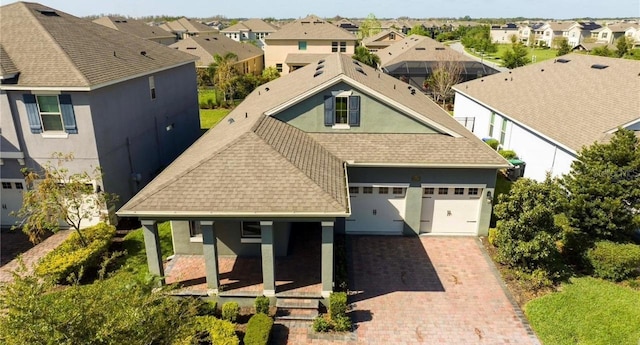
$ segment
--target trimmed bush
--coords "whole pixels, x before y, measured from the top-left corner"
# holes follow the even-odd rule
[[[486,140],[485,143],[495,150],[497,151],[498,147],[500,144],[500,142],[496,139],[491,138],[491,139]]]
[[[223,304],[222,309],[222,319],[225,320],[232,322],[236,322],[237,318],[239,314],[239,306],[237,302],[227,302]]]
[[[101,257],[108,249],[115,234],[115,227],[104,223],[96,224],[98,225],[81,230],[82,235],[87,243],[87,247],[83,246],[77,232],[72,233],[61,245],[43,257],[35,270],[36,275],[50,277],[55,283],[62,283],[66,282],[73,276],[78,277],[83,270],[98,267]]]
[[[267,315],[269,314],[269,310],[270,302],[269,298],[264,296],[259,296],[255,299],[254,306],[257,314],[258,313],[262,313]]]
[[[497,229],[495,228],[490,228],[488,232],[488,241],[491,245],[495,247],[496,245],[496,241]]]
[[[181,339],[173,343],[173,345],[185,345],[208,344],[239,345],[239,340],[235,332],[235,325],[228,321],[218,319],[212,316],[206,315],[208,316],[196,316],[185,334]]]
[[[332,326],[330,322],[323,316],[325,315],[319,315],[314,321],[312,326],[314,331],[317,332],[326,332],[330,331]]]
[[[198,315],[203,316],[215,316],[217,311],[216,309],[217,303],[214,301],[202,301],[198,306],[197,313],[198,311]]]
[[[517,159],[518,157],[515,151],[511,150],[500,150],[499,153],[502,157],[508,160],[511,159]]]
[[[608,241],[601,241],[596,243],[594,247],[588,251],[587,256],[594,271],[594,275],[598,277],[614,281],[621,281],[638,275],[640,268],[640,246],[633,244],[621,244]]]
[[[347,304],[347,296],[345,292],[331,292],[329,300],[329,310],[331,319],[334,320],[338,317],[342,316],[346,316]]]
[[[352,329],[352,323],[350,318],[346,316],[339,316],[332,320],[333,322],[333,327],[335,331],[340,332],[344,332],[351,331]]]
[[[247,325],[247,329],[243,340],[245,345],[266,345],[269,340],[271,331],[273,324],[273,319],[265,314],[263,313],[259,313],[252,316],[249,320]]]

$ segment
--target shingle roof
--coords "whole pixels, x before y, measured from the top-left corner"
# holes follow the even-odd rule
[[[197,66],[209,66],[213,61],[213,56],[217,54],[223,56],[229,52],[236,54],[239,62],[259,56],[264,54],[260,48],[248,43],[241,43],[233,40],[221,34],[215,34],[206,36],[188,37],[169,46],[199,57],[199,59],[196,63]]]
[[[157,26],[151,26],[141,21],[129,18],[110,16],[105,16],[94,20],[93,22],[116,30],[135,35],[142,38],[149,39],[175,38],[175,35]]]
[[[330,54],[326,53],[322,54],[305,54],[289,53],[291,54],[287,54],[285,61],[286,64],[307,64],[315,62]]]
[[[379,42],[377,41],[387,36],[391,33],[393,33],[399,37],[404,38],[405,36],[404,34],[396,30],[392,29],[387,29],[389,30],[384,30],[374,35],[367,37],[362,40],[362,44],[365,46],[373,46],[382,44],[386,46],[390,45],[394,41],[383,41]]]
[[[278,27],[261,19],[251,19],[237,23],[220,31],[224,33],[229,32],[234,32],[245,31],[249,30],[255,32],[274,32],[278,30]]]
[[[271,34],[265,38],[266,41],[273,40],[302,39],[307,40],[332,40],[357,41],[356,37],[348,31],[313,16],[312,16],[294,21],[283,26],[277,31]]]
[[[189,63],[195,60],[192,56],[166,47],[154,42],[108,28],[35,3],[18,2],[0,7],[0,42],[21,73],[17,85],[23,87],[75,87],[92,88]]]
[[[172,32],[185,32],[199,34],[208,34],[217,33],[218,31],[216,28],[210,27],[197,21],[183,17],[182,18],[164,23],[160,27],[167,31]]]
[[[550,60],[514,69],[508,75],[502,74],[489,76],[460,84],[454,87],[457,92],[467,96],[519,123],[530,128],[575,151],[600,139],[606,132],[640,118],[640,61],[574,54],[561,57],[569,62],[563,63]],[[590,68],[595,64],[609,66],[604,69]]]
[[[377,53],[381,61],[381,66],[387,66],[406,61],[429,61],[450,60],[454,58],[458,61],[476,61],[471,58],[450,48],[439,42],[428,37],[417,35],[410,35],[402,40],[394,43]]]
[[[0,79],[2,79],[6,76],[13,76],[20,72],[19,71],[2,45],[0,43]]]
[[[551,23],[548,23],[549,28],[550,28],[555,32],[561,31],[562,32],[569,30],[572,26],[576,24],[576,22],[550,22]]]
[[[357,65],[348,55],[335,53],[323,58],[323,73],[315,76],[316,68],[315,63],[261,86],[253,92],[221,122],[205,134],[119,211],[120,215],[156,216],[165,215],[215,216],[275,214],[320,215],[325,214],[340,215],[349,213],[344,166],[347,159],[359,162],[437,165],[448,163],[445,156],[452,157],[449,165],[506,167],[507,163],[494,151],[469,132],[447,113],[420,93],[411,94],[404,83],[366,66]],[[351,134],[333,138],[331,134],[306,133],[271,116],[311,96],[309,90],[322,90],[340,82],[344,82],[439,131],[444,134],[409,135],[406,139],[403,135]],[[353,146],[353,155],[336,145],[340,142],[360,142],[364,147]],[[443,150],[432,157],[421,151],[431,152],[429,146]],[[398,147],[389,148],[389,142]]]

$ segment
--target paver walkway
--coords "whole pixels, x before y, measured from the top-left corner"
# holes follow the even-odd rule
[[[28,272],[32,272],[34,267],[38,260],[50,252],[61,244],[74,230],[61,230],[49,237],[45,240],[21,255],[22,260]],[[0,283],[11,282],[13,279],[11,272],[15,270],[19,267],[19,259],[16,258],[0,268]]]
[[[354,291],[350,298],[353,305],[351,316],[357,328],[354,339],[341,341],[320,339],[311,339],[308,335],[308,328],[295,324],[278,326],[274,344],[470,344],[540,344],[519,309],[508,296],[493,264],[481,248],[477,238],[471,237],[400,237],[359,236],[351,238],[351,249],[350,286]]]

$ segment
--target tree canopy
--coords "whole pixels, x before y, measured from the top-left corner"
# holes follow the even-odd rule
[[[370,13],[364,21],[360,25],[359,29],[360,39],[361,39],[378,34],[381,30],[381,24],[380,22],[373,13]]]
[[[238,73],[234,67],[234,65],[238,59],[237,55],[231,52],[227,52],[224,56],[217,54],[213,55],[214,61],[210,65],[208,69],[213,83],[217,90],[223,94],[223,100],[228,103],[229,97],[232,101],[235,91],[235,80],[238,76]]]
[[[358,46],[355,50],[355,54],[351,57],[354,59],[374,68],[377,68],[380,63],[380,59],[378,55],[370,52],[366,47],[362,46]]]
[[[517,42],[512,44],[511,50],[506,50],[502,57],[503,62],[503,66],[509,69],[512,69],[523,66],[529,63],[529,59],[527,57],[528,52],[527,49],[522,42]]]

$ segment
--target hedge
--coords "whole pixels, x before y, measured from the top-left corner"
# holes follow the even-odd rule
[[[594,271],[594,275],[598,277],[614,281],[620,281],[637,276],[640,272],[640,246],[633,244],[623,244],[606,241],[596,242],[594,247],[588,251],[587,256]]]
[[[104,223],[100,223],[94,226],[81,230],[83,237],[87,243],[86,247],[83,246],[78,235],[77,231],[73,233],[59,246],[42,258],[35,270],[37,275],[49,277],[56,283],[64,283],[73,275],[78,276],[82,270],[97,267],[103,254],[108,250],[116,230],[115,227]]]
[[[265,314],[261,313],[257,313],[250,318],[248,322],[244,340],[243,340],[245,345],[266,345],[269,340],[271,331],[273,324],[273,319]]]
[[[256,314],[257,313],[269,314],[270,301],[268,297],[263,296],[258,296],[255,300],[254,302],[254,306],[256,310]]]
[[[239,345],[239,340],[235,332],[235,325],[228,321],[218,319],[213,316],[208,315],[206,316],[196,316],[187,334],[179,340],[173,343],[173,345],[183,345],[204,344],[208,343],[212,344]]]
[[[230,301],[232,302],[227,302],[223,304],[222,309],[222,319],[227,321],[236,322],[237,318],[239,314],[239,304],[236,302]]]
[[[341,316],[346,316],[347,306],[347,296],[345,292],[331,292],[329,300],[329,311],[331,319],[335,319]]]

